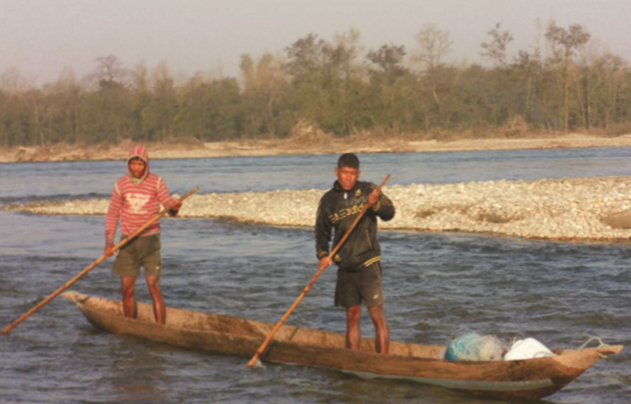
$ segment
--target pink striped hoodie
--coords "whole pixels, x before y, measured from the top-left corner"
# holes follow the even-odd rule
[[[162,178],[149,172],[149,157],[146,149],[138,144],[130,151],[127,163],[133,158],[140,157],[146,164],[146,169],[143,178],[134,179],[130,171],[115,183],[106,218],[106,242],[114,244],[117,225],[120,217],[121,225],[121,231],[123,235],[130,235],[134,233],[148,221],[160,212],[161,205],[167,210],[171,208],[172,200],[168,189]],[[158,221],[143,231],[139,236],[146,236],[160,233],[160,222]]]

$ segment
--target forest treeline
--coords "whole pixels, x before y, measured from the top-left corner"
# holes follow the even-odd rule
[[[94,72],[78,80],[70,71],[61,75],[57,81],[38,88],[24,86],[19,71],[11,68],[0,77],[0,146],[42,146],[61,142],[83,145],[120,142],[125,139],[136,141],[167,141],[177,138],[194,138],[204,142],[289,137],[298,123],[306,123],[337,137],[366,133],[390,135],[415,134],[436,139],[454,132],[466,132],[470,138],[501,132],[506,136],[519,136],[526,131],[584,131],[612,135],[628,133],[631,126],[631,69],[624,59],[611,53],[591,38],[590,33],[581,25],[562,27],[551,19],[540,31],[538,43],[512,54],[508,51],[513,35],[499,24],[490,29],[479,50],[489,65],[445,62],[453,44],[449,34],[434,25],[425,25],[415,37],[415,48],[409,51],[403,46],[391,44],[368,50],[361,44],[359,32],[352,30],[326,41],[313,34],[297,39],[279,55],[241,56],[240,77],[208,77],[200,73],[184,80],[175,80],[164,62],[150,71],[143,63],[129,69],[114,55],[96,58]]]

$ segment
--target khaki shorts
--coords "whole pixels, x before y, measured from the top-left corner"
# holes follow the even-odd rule
[[[385,301],[382,284],[382,270],[379,261],[357,272],[349,272],[338,269],[335,296],[335,306],[340,306],[346,308],[363,304],[368,307],[372,307],[382,305]]]
[[[160,234],[149,235],[151,236],[138,237],[123,246],[119,251],[113,267],[113,273],[123,277],[137,277],[140,273],[140,266],[145,267],[145,276],[159,276],[162,271],[161,249]],[[121,240],[125,239],[124,235]]]

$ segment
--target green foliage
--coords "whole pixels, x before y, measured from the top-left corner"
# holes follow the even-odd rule
[[[242,55],[240,79],[227,77],[209,78],[199,73],[181,84],[171,76],[165,62],[150,71],[143,64],[128,70],[114,55],[96,58],[94,71],[77,82],[71,73],[40,89],[27,87],[16,69],[0,74],[0,145],[6,147],[51,145],[59,142],[87,145],[130,139],[136,141],[168,141],[174,138],[194,138],[202,142],[225,141],[247,138],[287,138],[300,121],[339,137],[369,131],[384,133],[406,133],[423,132],[439,137],[444,133],[460,130],[474,135],[504,127],[506,136],[519,136],[525,129],[556,130],[587,129],[617,135],[631,126],[631,68],[622,58],[589,45],[591,36],[580,24],[563,28],[551,20],[545,29],[546,57],[536,46],[510,54],[512,34],[498,24],[488,32],[489,39],[481,43],[481,54],[493,62],[490,67],[473,64],[447,64],[445,59],[453,44],[448,33],[433,25],[424,26],[415,38],[417,47],[409,54],[403,46],[388,44],[372,50],[364,51],[358,31],[351,30],[328,41],[311,34],[290,43],[283,56],[266,53],[257,58]]]

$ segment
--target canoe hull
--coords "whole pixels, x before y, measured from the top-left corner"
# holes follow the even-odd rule
[[[361,350],[353,351],[344,348],[345,340],[342,334],[291,326],[283,326],[260,359],[269,362],[316,367],[355,374],[361,377],[407,380],[438,386],[483,397],[503,399],[540,399],[559,391],[606,355],[620,352],[622,346],[603,348],[590,348],[579,351],[557,351],[558,355],[553,357],[514,361],[470,362],[451,362],[442,360],[445,350],[444,346],[421,345],[391,342],[390,355],[375,354],[374,339],[362,339]],[[121,335],[131,335],[184,348],[214,352],[251,358],[273,328],[273,324],[233,317],[167,308],[167,325],[156,324],[153,320],[152,306],[138,303],[138,320],[123,317],[121,302],[83,295],[75,292],[65,292],[64,297],[74,301],[92,325],[99,329]]]

